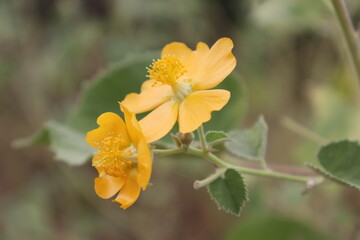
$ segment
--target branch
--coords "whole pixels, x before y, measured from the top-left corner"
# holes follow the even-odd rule
[[[336,13],[337,19],[339,23],[348,49],[352,64],[355,70],[357,79],[360,83],[360,52],[359,41],[358,36],[350,18],[349,13],[345,4],[344,0],[332,0],[332,3]]]

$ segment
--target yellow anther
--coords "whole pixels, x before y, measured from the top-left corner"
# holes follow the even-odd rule
[[[146,76],[150,78],[148,79],[155,80],[162,84],[175,85],[178,79],[183,76],[186,72],[186,70],[184,66],[178,58],[171,56],[166,56],[156,61],[154,60],[150,68],[147,68],[149,74]]]
[[[100,175],[105,173],[108,175],[116,177],[126,177],[128,170],[135,166],[133,159],[129,159],[129,150],[132,146],[127,145],[125,140],[121,136],[115,137],[110,136],[103,139],[103,149],[98,153],[98,157],[93,160],[93,165],[97,168],[100,173]]]

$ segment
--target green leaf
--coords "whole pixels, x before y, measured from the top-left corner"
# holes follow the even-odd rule
[[[50,148],[55,154],[55,158],[60,161],[63,161],[71,165],[81,165],[85,163],[91,156],[94,152],[94,149],[89,146],[85,141],[85,136],[77,131],[52,121],[47,124],[46,127],[49,133],[50,139]]]
[[[50,141],[48,132],[46,128],[43,128],[41,129],[32,135],[28,137],[20,139],[15,140],[12,145],[13,147],[18,148],[31,147],[29,146],[44,144],[48,144]]]
[[[207,143],[208,143],[213,146],[219,144],[223,143],[231,139],[229,137],[225,132],[221,131],[209,131],[207,132],[206,133],[206,139]]]
[[[77,131],[59,123],[54,121],[50,121],[38,132],[27,138],[18,140],[13,144],[17,147],[28,147],[36,145],[45,143],[50,145],[50,149],[54,152],[56,160],[65,162],[71,165],[81,165],[85,163],[92,155],[96,151],[86,144],[85,139],[85,135]]]
[[[140,92],[141,86],[144,81],[147,80],[146,76],[147,74],[146,67],[150,65],[155,57],[159,55],[158,53],[150,53],[139,56],[135,56],[127,59],[115,65],[103,72],[97,75],[84,89],[77,106],[73,109],[67,122],[69,126],[82,132],[86,132],[97,127],[96,120],[103,112],[111,112],[120,113],[118,101],[122,101],[126,95],[132,92]]]
[[[258,120],[251,128],[244,130],[239,130],[228,133],[231,139],[232,140],[225,143],[225,146],[229,152],[239,157],[242,157],[249,160],[259,160],[264,158],[266,150],[267,142],[267,135],[268,129],[267,125],[262,116],[260,116]]]
[[[346,140],[343,141],[331,143],[321,148],[318,154],[318,159],[322,167],[323,168],[316,167],[312,165],[308,164],[308,166],[312,168],[316,171],[324,175],[329,178],[360,190],[360,146],[358,142],[354,142]]]
[[[233,169],[229,169],[225,171],[224,177],[220,177],[214,181],[208,186],[208,190],[211,196],[220,208],[224,209],[226,211],[235,215],[239,215],[243,206],[248,199],[247,194],[247,189],[242,177],[239,172]]]

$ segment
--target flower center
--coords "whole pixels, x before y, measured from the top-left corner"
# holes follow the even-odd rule
[[[156,62],[155,59],[150,67],[151,68],[147,68],[149,75],[148,73],[147,77],[152,80],[155,80],[160,83],[165,84],[172,85],[170,86],[176,85],[178,79],[182,77],[186,72],[186,70],[184,66],[178,58],[171,56],[166,56],[161,59],[158,59]]]
[[[179,81],[176,85],[172,86],[173,92],[174,92],[174,96],[173,99],[178,102],[181,102],[188,94],[192,92],[191,84],[187,82],[185,82]]]
[[[120,136],[114,137],[108,136],[103,141],[104,149],[98,152],[97,157],[93,161],[93,166],[97,168],[100,173],[100,177],[106,174],[111,176],[118,177],[126,177],[129,170],[136,166],[137,160],[137,153],[136,148],[132,145],[127,145],[123,138]]]

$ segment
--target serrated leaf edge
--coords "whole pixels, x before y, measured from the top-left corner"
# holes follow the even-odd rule
[[[267,145],[268,133],[268,126],[263,115],[260,115],[256,121],[256,122],[252,124],[249,128],[247,128],[239,130],[234,130],[230,132],[229,132],[228,136],[229,134],[230,141],[235,142],[231,136],[236,132],[238,131],[241,132],[246,132],[250,130],[256,126],[258,124],[263,124],[265,127],[265,135],[263,139],[262,144],[257,148],[255,148],[259,151],[262,147],[263,148],[265,149],[263,158],[265,157]],[[243,158],[246,160],[255,161],[259,161],[261,160],[261,156],[259,157],[253,157],[247,154],[239,154],[234,152],[230,150],[227,143],[225,143],[225,147],[229,153],[233,155],[238,157]]]
[[[313,170],[318,173],[325,177],[342,185],[343,185],[354,188],[358,190],[360,190],[360,188],[357,186],[347,181],[341,179],[335,176],[331,173],[327,171],[320,166],[317,166],[313,164],[309,163],[305,163],[305,165]]]
[[[207,142],[210,147],[213,146],[223,143],[228,142],[226,141],[231,141],[231,139],[226,132],[214,130],[209,130],[211,131],[207,131],[205,135],[205,139],[207,140]],[[207,135],[212,133],[223,133],[226,137],[224,138],[209,142],[206,138],[207,138]]]
[[[244,189],[245,199],[243,203],[243,204],[240,205],[239,211],[238,213],[231,211],[231,210],[224,207],[220,205],[220,204],[214,197],[211,192],[209,188],[210,185],[207,186],[207,190],[211,198],[216,204],[218,207],[218,208],[223,210],[227,213],[231,214],[238,217],[241,215],[242,210],[245,205],[245,203],[249,201],[248,194],[247,185],[242,175],[238,170],[232,168],[228,168],[224,173],[224,175],[226,171],[230,169],[235,170],[239,175],[242,180],[242,181],[244,185]],[[222,178],[224,178],[224,176],[219,176]]]

